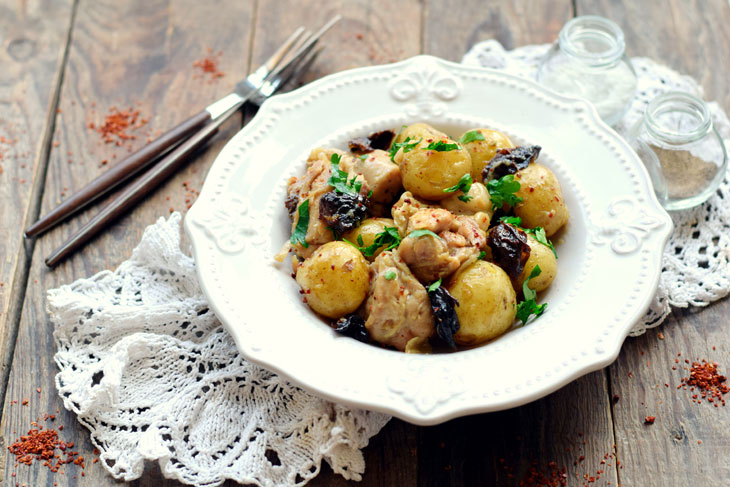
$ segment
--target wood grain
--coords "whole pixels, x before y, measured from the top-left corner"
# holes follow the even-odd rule
[[[0,391],[5,391],[29,265],[31,245],[25,245],[21,231],[31,222],[38,210],[51,134],[61,70],[72,14],[73,0],[66,1],[10,2],[0,3],[0,160],[0,254],[0,370]]]
[[[147,135],[172,127],[227,92],[248,71],[251,29],[253,24],[253,1],[230,2],[223,10],[194,0],[138,0],[126,2],[87,0],[79,4],[61,95],[61,111],[58,116],[42,204],[43,212],[105,169],[104,160],[111,164],[126,154],[129,148],[144,145]],[[45,291],[115,266],[128,258],[145,227],[174,209],[185,211],[187,199],[195,199],[182,185],[188,181],[191,188],[200,189],[206,171],[226,140],[237,130],[238,124],[232,121],[222,131],[208,151],[193,161],[146,201],[79,253],[52,271],[46,269],[42,260],[95,210],[86,211],[74,220],[53,230],[38,241],[33,257],[1,427],[6,444],[30,429],[30,422],[46,413],[62,409],[55,422],[65,424],[62,436],[66,441],[74,441],[87,462],[84,478],[74,466],[67,467],[65,475],[54,475],[41,465],[15,467],[9,455],[5,459],[6,478],[15,471],[14,481],[34,486],[70,485],[95,486],[115,484],[100,465],[90,463],[93,456],[88,431],[80,426],[73,415],[64,411],[56,395],[53,382],[56,371],[53,356],[52,326],[45,313]],[[137,138],[119,146],[103,143],[98,133],[88,128],[90,121],[98,125],[114,104],[120,109],[135,108],[149,121],[143,128],[132,132]],[[193,67],[195,61],[207,55],[209,48],[218,53],[224,78],[212,80]],[[178,485],[173,482],[159,482],[154,473],[140,481],[138,485]],[[28,407],[11,403],[29,397]]]
[[[466,1],[455,0],[437,1],[425,1],[424,24],[424,52],[458,62],[470,47],[480,41],[488,39],[497,39],[507,50],[527,44],[545,43],[554,41],[564,23],[573,16],[572,4],[570,0],[543,2],[534,2],[526,0],[505,2],[472,0]]]
[[[618,360],[609,368],[612,391],[621,397],[613,409],[617,446],[623,465],[618,474],[623,485],[661,486],[674,485],[725,485],[730,477],[730,460],[727,455],[730,433],[724,426],[730,419],[730,409],[693,403],[689,392],[676,389],[682,378],[688,376],[684,359],[694,360],[700,358],[718,361],[722,372],[727,372],[730,361],[730,339],[725,325],[730,314],[730,302],[724,300],[706,309],[676,310],[658,330],[625,342]],[[727,89],[727,68],[730,64],[730,34],[727,29],[730,7],[727,1],[674,1],[654,0],[645,2],[581,0],[577,2],[578,15],[597,14],[610,18],[619,24],[626,36],[627,50],[630,55],[650,57],[700,81],[705,91],[705,99],[717,100],[727,111],[730,107],[730,94]],[[656,416],[656,422],[650,426],[644,424],[645,416]]]

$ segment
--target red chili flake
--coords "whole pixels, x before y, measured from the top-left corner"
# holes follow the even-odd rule
[[[210,75],[210,81],[221,78],[225,75],[219,68],[220,57],[222,53],[220,50],[216,55],[209,47],[207,56],[201,59],[194,61],[193,67],[199,69],[204,73]]]
[[[566,467],[559,467],[556,462],[550,462],[543,468],[539,468],[535,461],[532,466],[528,469],[523,478],[519,483],[520,487],[567,487],[567,471]]]
[[[40,394],[41,392],[41,388],[39,387],[37,388],[36,389],[37,393]]]
[[[664,336],[660,331],[658,334],[658,338],[661,340],[664,340]]]
[[[645,424],[649,425],[654,424],[656,417],[654,416],[646,416],[644,422]]]
[[[715,403],[716,399],[725,407],[725,400],[723,396],[728,393],[730,389],[727,384],[726,376],[719,374],[717,370],[718,364],[714,362],[711,363],[702,358],[701,362],[692,362],[689,377],[682,378],[680,386],[685,389],[689,388],[693,392],[695,388],[699,389],[699,394],[700,398],[693,397],[693,401],[699,403],[705,400],[710,403]]]
[[[26,398],[24,399],[23,400],[21,404],[24,406],[27,406],[29,404],[29,400]]]
[[[147,124],[147,119],[140,117],[140,110],[132,107],[121,111],[116,107],[111,107],[108,114],[105,117],[103,125],[95,127],[93,123],[89,123],[89,128],[98,132],[105,143],[115,143],[117,146],[121,146],[123,142],[135,139],[135,135],[128,133],[129,130],[136,130]]]
[[[618,394],[614,394],[613,397],[613,403],[615,404],[620,401],[620,396]]]

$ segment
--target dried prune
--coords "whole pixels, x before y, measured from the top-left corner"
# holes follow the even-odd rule
[[[490,229],[487,238],[487,243],[491,250],[494,262],[500,267],[513,279],[517,279],[521,273],[530,254],[530,248],[528,242],[526,233],[522,230],[504,222],[502,222]]]
[[[482,174],[483,181],[488,181],[492,179],[499,179],[508,174],[514,174],[519,170],[525,168],[538,157],[541,150],[540,146],[534,145],[532,146],[520,146],[513,148],[507,148],[498,150],[495,155],[484,168]]]
[[[440,338],[454,350],[456,347],[453,337],[460,329],[460,324],[455,307],[459,305],[458,301],[450,294],[446,288],[440,286],[432,291],[428,291],[428,294],[433,314],[436,331]]]
[[[298,205],[298,200],[299,200],[298,196],[294,194],[289,194],[291,195],[288,195],[285,201],[285,206],[291,218],[297,209]]]
[[[358,226],[362,220],[368,217],[369,213],[369,206],[370,202],[368,198],[360,194],[350,193],[337,193],[333,190],[324,194],[321,199],[319,205],[320,217],[336,234],[341,235]]]
[[[355,339],[364,343],[368,343],[370,340],[370,336],[365,326],[365,322],[363,318],[356,314],[351,314],[340,318],[334,325],[336,333],[337,332]]]
[[[365,154],[377,149],[384,150],[388,150],[395,136],[395,132],[391,130],[385,130],[383,131],[375,132],[365,137],[359,137],[352,140],[348,143],[350,151],[358,155]]]

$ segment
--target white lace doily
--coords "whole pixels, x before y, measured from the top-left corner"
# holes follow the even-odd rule
[[[193,260],[180,252],[180,214],[174,213],[166,222],[163,218],[147,229],[133,255],[114,272],[107,271],[48,292],[48,310],[55,325],[56,361],[61,371],[56,376],[57,388],[66,408],[71,409],[91,432],[91,441],[100,449],[102,462],[114,477],[128,481],[141,476],[145,460],[158,460],[164,476],[192,485],[211,487],[230,479],[243,483],[274,487],[302,485],[318,474],[322,459],[346,479],[359,480],[365,468],[361,449],[387,422],[390,416],[342,407],[311,395],[267,371],[242,360],[232,339],[209,309],[198,283]]]
[[[648,329],[659,325],[671,311],[670,307],[705,306],[727,295],[730,291],[730,206],[730,178],[727,173],[717,192],[704,204],[694,209],[671,213],[675,228],[665,249],[659,288],[648,313],[631,331],[632,336],[642,335]],[[678,73],[649,59],[638,57],[631,60],[638,75],[638,84],[635,97],[629,110],[616,128],[620,132],[633,125],[643,114],[646,106],[655,96],[668,91],[682,91],[692,93],[702,98],[702,89],[692,78]],[[492,39],[476,44],[463,58],[462,63],[496,69],[534,80],[538,65],[549,49],[550,44],[525,46],[507,52],[500,43]],[[730,147],[730,121],[718,103],[713,102],[709,104],[715,126],[725,142],[726,148]]]

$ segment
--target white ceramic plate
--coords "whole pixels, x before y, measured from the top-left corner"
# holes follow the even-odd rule
[[[255,118],[226,145],[211,168],[201,194],[185,219],[185,228],[192,241],[202,287],[219,319],[228,327],[245,358],[281,374],[307,390],[341,403],[389,413],[417,424],[433,424],[458,416],[513,407],[540,398],[582,375],[610,364],[616,357],[631,325],[643,316],[658,284],[663,248],[671,230],[671,220],[656,201],[644,166],[623,140],[602,122],[588,102],[556,95],[534,83],[497,72],[459,65],[425,55],[398,63],[337,73],[265,102]],[[456,137],[468,128],[488,126],[505,132],[516,142],[542,145],[541,162],[552,168],[560,182],[572,217],[558,244],[559,268],[557,279],[539,299],[549,302],[546,314],[525,327],[512,330],[495,341],[472,350],[440,355],[411,355],[367,345],[335,333],[302,302],[289,264],[276,264],[272,257],[290,237],[290,224],[284,205],[286,179],[302,173],[309,150],[320,145],[345,148],[349,138],[418,121],[426,121]]]

